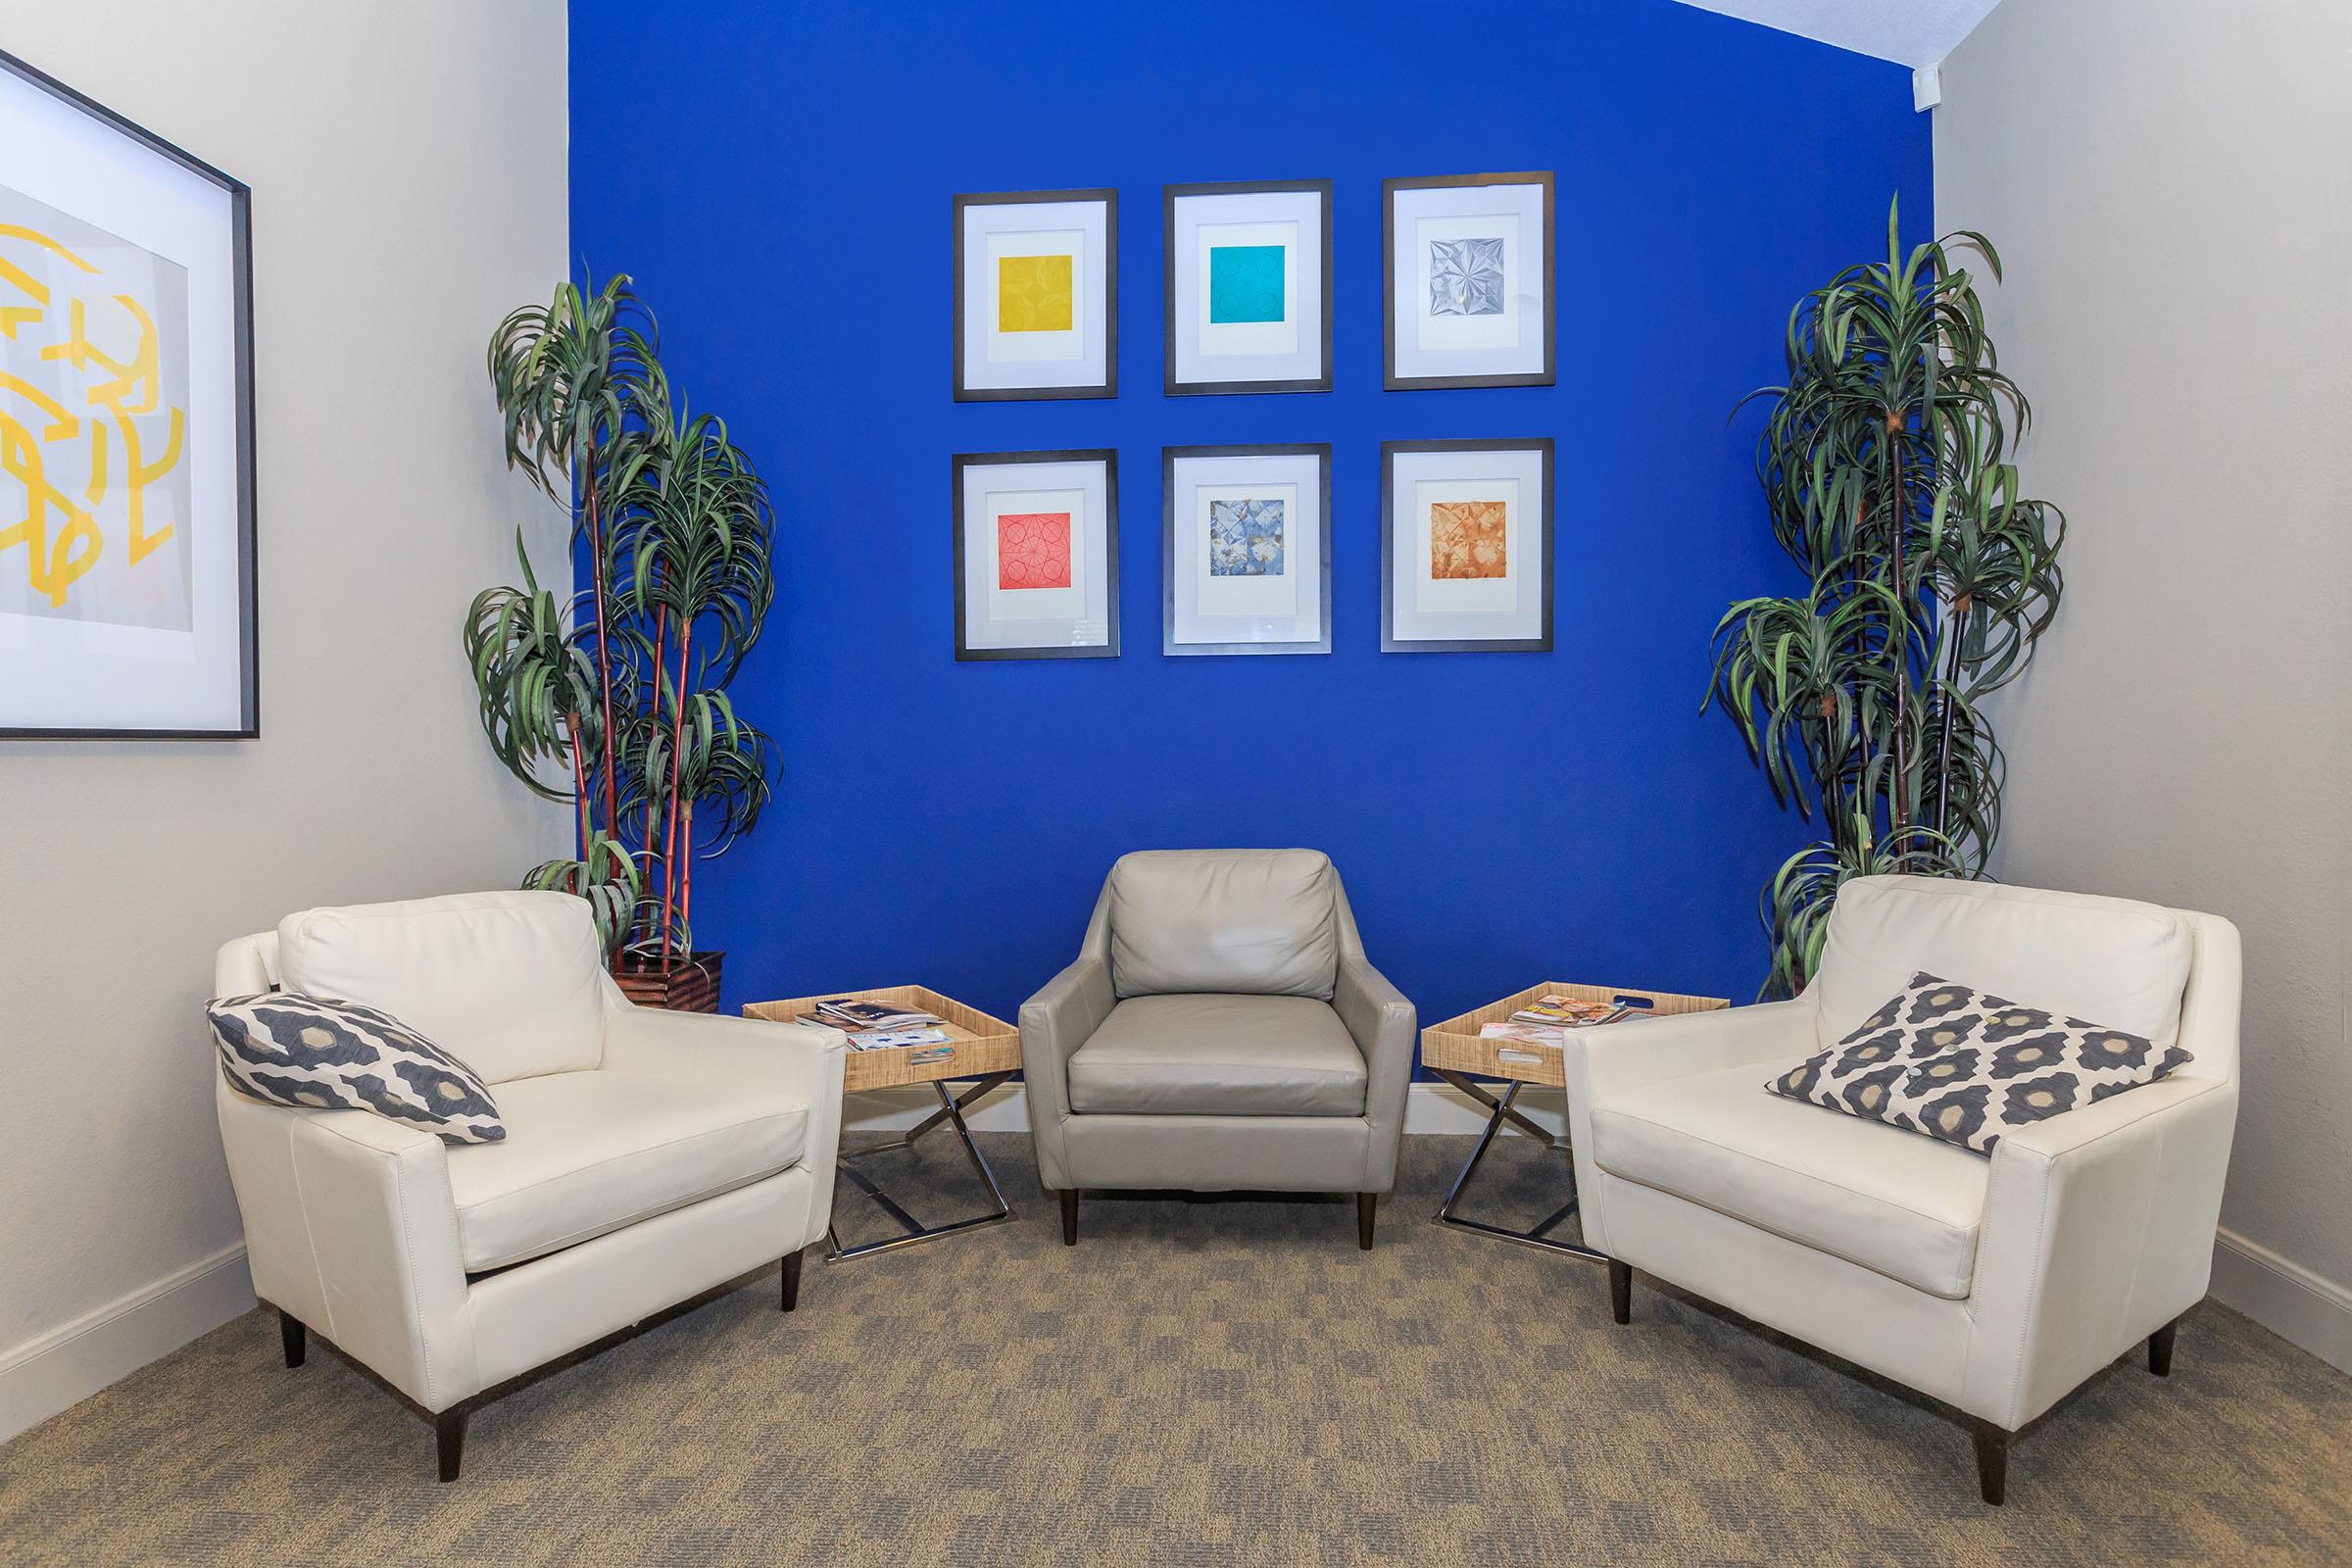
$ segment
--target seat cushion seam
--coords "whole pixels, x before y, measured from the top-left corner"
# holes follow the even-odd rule
[[[1933,1224],[1951,1226],[1958,1222],[1899,1202],[1840,1185],[1831,1178],[1815,1175],[1762,1155],[1726,1145],[1711,1145],[1804,1181],[1853,1196],[1887,1208],[1912,1215]],[[1684,1138],[1696,1137],[1671,1125],[1619,1109],[1602,1106],[1592,1112],[1593,1116],[1618,1116]],[[1610,1167],[1595,1150],[1595,1162],[1622,1179],[1639,1181],[1642,1179]],[[1980,1200],[1978,1218],[1963,1227],[1973,1233],[1981,1229],[1983,1203]]]
[[[462,1214],[534,1192],[541,1188],[572,1179],[616,1163],[658,1153],[687,1144],[737,1131],[777,1114],[806,1116],[806,1110],[796,1108],[792,1111],[775,1113],[677,1137],[659,1144],[644,1145],[553,1174],[522,1186],[514,1187],[457,1205]]]

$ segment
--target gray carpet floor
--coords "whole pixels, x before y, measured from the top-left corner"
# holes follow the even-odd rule
[[[1089,1200],[1079,1248],[1063,1250],[1022,1137],[983,1140],[1020,1212],[1017,1223],[838,1266],[810,1257],[799,1312],[779,1314],[765,1278],[498,1402],[475,1417],[460,1483],[436,1486],[429,1430],[331,1353],[283,1369],[272,1317],[249,1313],[0,1447],[0,1560],[8,1564],[667,1564],[1230,1565],[1671,1563],[2352,1563],[2352,1380],[2212,1302],[2183,1324],[2170,1380],[2123,1358],[2017,1440],[2007,1508],[1979,1503],[1966,1433],[1947,1412],[1640,1277],[1631,1327],[1612,1325],[1599,1267],[1432,1227],[1427,1221],[1470,1140],[1414,1136],[1375,1251],[1357,1251],[1351,1203]],[[1527,1143],[1506,1143],[1482,1176],[1477,1212],[1526,1224],[1558,1201],[1563,1163]],[[968,1172],[949,1142],[869,1163],[923,1217],[944,1220],[967,1204]],[[885,1227],[864,1200],[846,1196],[839,1214],[853,1240]]]

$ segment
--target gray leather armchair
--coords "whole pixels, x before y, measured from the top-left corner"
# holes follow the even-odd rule
[[[1065,1245],[1075,1245],[1078,1196],[1083,1189],[1356,1193],[1360,1247],[1372,1247],[1376,1196],[1392,1190],[1415,1038],[1414,1006],[1369,963],[1338,874],[1321,852],[1296,850],[1139,851],[1116,861],[1099,899],[1078,958],[1022,1006],[1019,1017],[1030,1115],[1043,1183],[1060,1198]]]

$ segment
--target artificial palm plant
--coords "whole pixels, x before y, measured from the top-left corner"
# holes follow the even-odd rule
[[[1973,249],[1997,281],[1999,259],[1984,237],[1968,231],[1904,251],[1890,206],[1886,261],[1849,268],[1799,302],[1788,318],[1788,384],[1751,394],[1776,400],[1759,443],[1759,471],[1778,541],[1812,580],[1804,597],[1759,597],[1735,604],[1716,627],[1710,702],[1724,706],[1782,804],[1822,819],[1829,836],[1788,859],[1764,889],[1759,909],[1773,948],[1766,995],[1794,995],[1814,972],[1838,886],[1850,877],[1895,871],[1966,877],[1982,876],[1997,834],[2004,760],[1980,704],[2024,669],[2059,604],[2063,514],[2049,503],[2023,497],[2010,453],[2031,419],[2027,399],[1998,368],[1971,273],[1955,259]]]
[[[723,688],[758,638],[773,596],[773,518],[764,484],[718,419],[675,406],[660,362],[655,324],[620,274],[598,290],[564,283],[547,306],[518,309],[492,335],[488,360],[510,465],[571,511],[580,591],[561,594],[540,586],[525,556],[522,587],[493,587],[475,598],[464,632],[485,730],[500,760],[540,795],[573,803],[575,855],[534,867],[523,885],[573,892],[590,901],[617,971],[666,977],[693,959],[692,861],[715,855],[755,823],[771,791],[773,744],[738,714]]]

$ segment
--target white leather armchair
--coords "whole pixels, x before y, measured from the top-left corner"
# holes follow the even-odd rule
[[[448,1146],[436,1134],[361,1110],[285,1109],[218,1086],[218,1110],[257,1295],[278,1311],[287,1365],[300,1366],[312,1328],[435,1423],[442,1482],[457,1478],[468,1414],[549,1363],[628,1334],[649,1319],[781,1257],[783,1310],[795,1308],[802,1250],[826,1233],[839,1139],[844,1041],[837,1033],[630,1006],[607,974],[587,906],[569,895],[514,891],[305,911],[219,950],[214,993],[225,997],[280,989],[377,1005],[466,1062],[489,1084],[509,1135],[499,1144]]]
[[[2169,1372],[2176,1324],[2206,1293],[2238,1096],[2239,945],[2235,927],[2219,917],[2113,899],[1929,878],[1873,876],[1841,889],[1816,980],[1798,1000],[1570,1035],[1565,1054],[1570,1125],[1586,1243],[1608,1256],[1614,1318],[1627,1323],[1635,1267],[1950,1404],[1972,1418],[1984,1499],[2002,1501],[2010,1437],[2142,1339],[2154,1373]],[[2165,1079],[2005,1134],[1988,1157],[1895,1127],[1767,1094],[1765,1081],[1850,1032],[1919,970],[2188,1050],[2195,1058]]]

